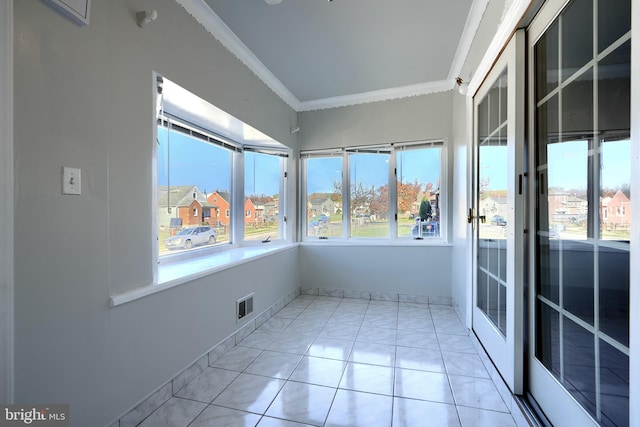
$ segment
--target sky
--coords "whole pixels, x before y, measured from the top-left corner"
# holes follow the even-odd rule
[[[231,151],[172,130],[169,136],[169,144],[166,128],[158,127],[158,186],[169,186],[196,185],[200,191],[210,194],[214,191],[230,191],[231,177]],[[245,195],[268,195],[272,196],[279,193],[280,179],[280,157],[272,156],[251,152],[245,152]],[[171,167],[170,177],[167,171],[169,162]]]
[[[203,192],[211,193],[216,190],[230,191],[231,175],[231,156],[228,150],[187,136],[178,132],[171,132],[169,145],[167,142],[167,128],[158,127],[158,186],[196,185]],[[551,144],[547,148],[549,186],[577,190],[586,188],[588,146],[587,141],[571,141]],[[245,195],[262,194],[273,195],[278,193],[281,177],[279,163],[281,158],[252,152],[245,152]],[[406,182],[432,183],[436,185],[440,175],[440,148],[397,151],[398,179]],[[602,146],[601,173],[603,187],[617,189],[630,182],[630,140],[605,142]],[[357,153],[349,155],[351,180],[377,188],[388,183],[388,154]],[[319,192],[329,193],[334,191],[334,182],[341,182],[342,156],[334,157],[308,158],[307,163],[308,178],[307,185],[308,194]],[[480,163],[481,175],[488,178],[488,190],[506,189],[507,148],[503,146],[482,147]],[[168,182],[167,165],[171,162],[171,176]],[[168,144],[171,152],[167,152]]]
[[[548,186],[562,188],[568,190],[586,190],[588,161],[588,141],[570,141],[550,144],[547,147],[548,165],[547,163]],[[630,150],[630,140],[604,142],[601,149],[601,179],[603,188],[619,189],[624,184],[629,185],[631,173]],[[506,146],[482,146],[480,154],[481,177],[488,177],[488,190],[503,190],[507,188],[507,176],[506,169],[508,152]]]
[[[424,184],[431,183],[436,187],[440,176],[440,148],[429,148],[431,149],[397,151],[397,167],[398,179],[405,183],[417,181]],[[373,186],[377,189],[381,186],[388,184],[389,170],[389,154],[358,153],[349,155],[350,167],[350,178],[352,182],[358,182],[367,187]],[[334,192],[334,182],[340,183],[342,179],[343,157],[333,157],[311,158],[307,159],[307,194]]]

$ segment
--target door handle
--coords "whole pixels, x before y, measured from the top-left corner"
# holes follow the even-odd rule
[[[478,218],[483,224],[486,223],[486,216],[482,215],[480,216],[478,216]]]
[[[474,218],[475,218],[475,214],[474,209],[470,208],[471,209],[468,209],[467,223],[471,224],[472,223]]]

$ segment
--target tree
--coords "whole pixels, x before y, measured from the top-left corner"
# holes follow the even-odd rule
[[[373,188],[369,188],[364,186],[362,182],[359,182],[351,185],[350,197],[351,209],[352,212],[357,209],[364,208],[368,208],[373,198],[374,194]]]
[[[389,197],[388,193],[388,185],[383,185],[377,189],[374,193],[369,205],[370,213],[375,216],[379,218],[383,218],[387,216],[388,212]]]
[[[432,216],[432,208],[430,202],[426,198],[421,201],[419,212],[420,220],[425,221],[429,220]]]
[[[398,209],[399,213],[410,212],[413,205],[421,191],[421,185],[416,181],[413,183],[403,183],[398,180],[397,187]]]

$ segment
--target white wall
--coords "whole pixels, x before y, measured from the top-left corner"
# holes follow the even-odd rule
[[[342,246],[304,245],[300,247],[301,279],[304,287],[331,289],[339,289],[358,292],[368,292],[380,294],[400,294],[412,296],[451,297],[450,278],[451,246],[436,247],[432,246],[415,247],[401,246]]]
[[[301,280],[304,287],[336,288],[372,292],[451,297],[450,281],[451,277],[450,263],[451,248],[445,245],[433,247],[366,246],[356,244],[346,247],[327,245],[301,246],[300,250],[303,274]],[[304,150],[422,140],[451,139],[452,91],[395,100],[300,113],[299,122],[300,128],[299,137],[300,149]],[[449,145],[446,155],[449,164],[448,175],[442,181],[451,182],[451,149]],[[451,219],[447,214],[447,229],[450,229]],[[435,280],[427,279],[430,274],[435,274]],[[446,199],[451,200],[450,186]]]
[[[115,308],[109,308],[109,295],[152,283],[151,156],[153,121],[153,74],[154,70],[295,150],[297,142],[289,132],[290,123],[295,123],[296,114],[172,0],[93,0],[90,27],[79,28],[40,1],[15,1],[14,23],[15,119],[15,400],[19,402],[70,403],[73,425],[104,425],[120,415],[235,330],[235,299],[255,290],[255,310],[257,314],[299,286],[298,253],[294,248]],[[82,168],[82,196],[61,195],[61,166]],[[142,30],[135,24],[135,11],[152,7],[158,10],[158,20]]]
[[[469,277],[469,259],[468,242],[470,230],[466,220],[468,205],[468,191],[470,191],[468,183],[468,157],[469,153],[468,144],[467,125],[464,121],[467,116],[467,98],[459,94],[454,96],[452,113],[456,120],[453,126],[452,148],[453,152],[453,185],[452,218],[453,222],[452,233],[452,303],[462,321],[469,327],[471,319],[469,307],[471,301],[469,297],[471,288]]]

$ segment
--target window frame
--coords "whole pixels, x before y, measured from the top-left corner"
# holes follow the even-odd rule
[[[267,144],[240,142],[224,137],[217,129],[205,128],[191,122],[187,118],[178,116],[163,110],[161,97],[163,77],[158,73],[154,73],[154,103],[156,107],[153,113],[153,140],[151,156],[152,192],[152,218],[151,222],[153,240],[152,247],[152,284],[157,285],[159,281],[159,266],[175,263],[181,263],[213,256],[237,249],[254,247],[261,244],[274,242],[278,244],[292,243],[291,234],[286,218],[288,202],[286,175],[279,183],[279,235],[268,242],[244,240],[244,152],[249,151],[261,151],[282,157],[281,168],[285,174],[291,165],[293,150],[272,140]],[[158,183],[158,129],[163,128],[176,131],[174,125],[189,130],[197,135],[191,137],[200,139],[230,151],[231,162],[230,175],[230,208],[225,212],[230,220],[229,231],[229,243],[201,247],[178,253],[160,255],[159,250]]]
[[[411,141],[397,143],[312,150],[304,150],[300,152],[300,171],[299,230],[301,242],[340,242],[346,244],[386,244],[390,243],[416,245],[440,245],[448,243],[448,163],[447,159],[448,145],[446,138]],[[440,147],[440,180],[439,191],[440,235],[436,237],[427,237],[420,239],[410,236],[398,236],[397,165],[398,152],[408,147],[414,149]],[[389,163],[387,184],[388,188],[388,234],[383,237],[351,237],[350,187],[351,183],[349,154],[354,153],[365,153],[367,152],[389,153]],[[308,176],[307,159],[323,157],[342,157],[342,236],[308,236],[309,219],[307,213],[308,196],[307,192]]]

